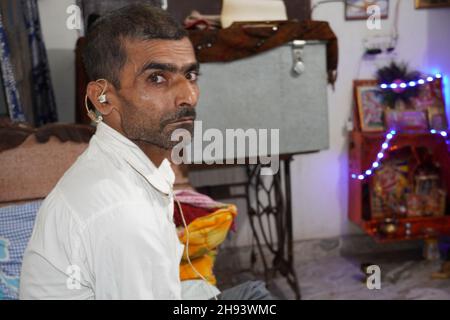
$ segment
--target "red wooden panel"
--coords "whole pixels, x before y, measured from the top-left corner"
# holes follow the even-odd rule
[[[443,137],[439,135],[433,135],[429,133],[416,133],[414,134],[397,134],[390,144],[390,150],[398,149],[406,146],[427,147],[433,155],[433,159],[440,164],[443,186],[447,191],[447,215],[439,217],[400,218],[398,221],[398,228],[396,233],[389,237],[382,235],[379,231],[380,220],[364,220],[363,217],[367,214],[364,210],[363,195],[363,185],[369,182],[349,178],[349,198],[348,215],[350,220],[360,226],[365,232],[374,237],[378,241],[390,241],[407,240],[421,238],[425,236],[424,229],[431,228],[442,234],[450,234],[450,218],[448,204],[450,204],[450,194],[449,190],[450,182],[450,149]],[[349,173],[359,174],[370,168],[378,153],[381,145],[384,140],[384,133],[364,133],[357,131],[353,131],[350,135],[349,162]],[[405,223],[410,222],[412,235],[407,237],[405,233]],[[385,152],[386,158],[389,158],[389,153]]]

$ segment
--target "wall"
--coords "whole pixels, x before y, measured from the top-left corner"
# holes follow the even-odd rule
[[[338,78],[334,92],[330,87],[328,92],[330,127],[330,149],[316,154],[296,156],[292,164],[293,219],[295,240],[331,237],[361,232],[347,220],[347,188],[348,176],[347,139],[346,124],[351,112],[352,98],[352,80],[358,78],[370,78],[378,65],[383,65],[388,61],[386,57],[375,61],[362,61],[362,38],[377,33],[388,33],[392,25],[396,1],[392,0],[388,20],[382,20],[382,31],[371,31],[367,29],[365,21],[344,21],[344,3],[331,3],[318,6],[313,13],[313,19],[329,21],[339,40],[340,52],[338,74]],[[409,62],[410,66],[426,72],[439,71],[450,76],[450,8],[440,9],[415,10],[413,0],[400,0],[399,27],[399,39],[397,49],[397,58]],[[61,121],[74,121],[74,50],[77,32],[68,30],[65,26],[67,16],[65,9],[76,0],[39,0],[42,27],[48,51],[53,82]],[[238,221],[238,232],[233,242],[236,246],[249,244],[251,240],[250,231],[245,213],[245,202],[237,200],[241,213]],[[446,96],[450,96],[449,88]]]
[[[69,30],[66,26],[66,19],[70,16],[65,12],[70,5],[75,4],[75,0],[39,0],[38,4],[43,35],[47,51],[50,67],[52,81],[54,89],[56,102],[58,110],[59,122],[75,122],[75,43],[78,38],[78,34],[76,30]]]

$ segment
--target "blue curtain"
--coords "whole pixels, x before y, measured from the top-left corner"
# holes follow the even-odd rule
[[[25,121],[25,117],[20,100],[19,92],[16,83],[10,56],[10,50],[7,37],[6,31],[3,24],[3,19],[0,11],[0,59],[3,82],[5,95],[6,96],[9,113],[11,120],[16,121]]]
[[[57,110],[52,86],[51,82],[46,50],[40,26],[39,14],[37,0],[22,0],[24,16],[24,20],[28,33],[28,40],[31,52],[32,64],[32,73],[31,71],[33,94],[32,92],[33,101],[33,105],[35,113],[35,124],[38,125],[57,121]]]
[[[14,121],[26,121],[37,126],[47,123],[57,121],[57,111],[50,75],[46,51],[41,32],[37,0],[28,0],[12,1],[8,0],[2,5],[2,9],[9,12],[4,12],[3,18],[14,19],[12,23],[0,25],[0,38],[2,49],[2,72],[10,117]],[[18,39],[23,38],[27,39],[25,49]],[[10,44],[8,40],[15,43],[15,50],[9,50]],[[22,75],[21,81],[16,81],[18,74]],[[10,56],[12,51],[15,56]]]

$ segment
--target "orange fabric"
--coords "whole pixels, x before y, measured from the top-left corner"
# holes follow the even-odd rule
[[[216,285],[216,279],[213,273],[213,269],[216,256],[217,252],[216,250],[212,250],[208,252],[208,253],[201,257],[191,260],[191,262],[197,271],[212,285]],[[187,261],[182,261],[180,265],[180,276],[181,280],[186,280],[201,279],[198,275],[192,268]]]
[[[217,283],[213,273],[213,269],[217,247],[226,239],[227,234],[237,213],[237,207],[231,204],[223,208],[217,210],[210,214],[195,219],[188,225],[189,237],[189,257],[193,265],[197,270],[201,274],[212,284]],[[181,280],[196,279],[200,278],[195,272],[189,264],[187,260],[187,253],[185,248],[180,266],[180,276]],[[179,237],[181,242],[186,246],[186,234],[183,227],[179,232]]]

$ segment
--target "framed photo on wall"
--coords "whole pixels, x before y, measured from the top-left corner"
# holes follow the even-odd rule
[[[354,80],[354,92],[357,114],[359,121],[359,125],[362,131],[368,132],[373,131],[382,131],[385,129],[384,122],[384,112],[386,108],[385,104],[383,102],[382,92],[378,85],[376,80]]]
[[[427,131],[429,128],[429,124],[428,117],[427,113],[422,111],[406,110],[399,111],[397,110],[386,109],[385,114],[385,125],[388,130],[406,131],[410,130],[419,131]]]
[[[421,85],[419,95],[411,99],[411,105],[414,111],[419,111],[424,112],[427,116],[429,124],[429,129],[442,130],[448,130],[448,121],[446,112],[443,92],[443,88],[442,79],[436,79],[432,82]]]
[[[375,5],[379,8],[380,18],[385,19],[388,17],[389,0],[346,0],[345,3],[345,20],[366,20],[374,13],[369,10],[368,13],[368,8]]]
[[[416,9],[429,8],[435,8],[446,7],[450,7],[450,0],[415,0],[415,7]]]

